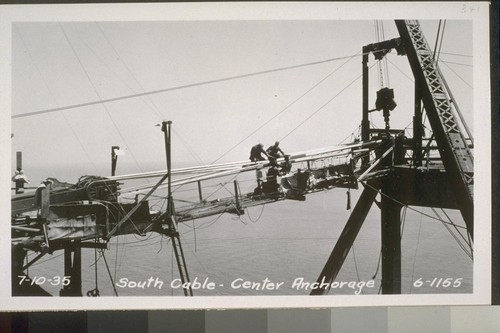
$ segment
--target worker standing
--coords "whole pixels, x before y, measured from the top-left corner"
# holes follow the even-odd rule
[[[261,155],[263,154],[268,157],[269,157],[268,153],[266,153],[266,152],[263,147],[264,147],[263,144],[259,143],[251,148],[251,150],[249,159],[253,162],[262,161],[267,160]]]
[[[270,146],[266,151],[268,156],[272,157],[275,159],[277,159],[284,156],[285,155],[284,153],[279,146],[279,141],[276,141],[274,145]]]

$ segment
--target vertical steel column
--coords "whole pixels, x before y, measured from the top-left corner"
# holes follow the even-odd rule
[[[415,83],[415,95],[414,106],[413,129],[413,165],[417,167],[422,165],[422,140],[423,136],[422,113],[421,100],[422,98],[421,93],[420,80],[416,78]]]
[[[369,94],[368,88],[369,84],[369,70],[368,65],[369,53],[369,49],[366,45],[362,49],[363,54],[362,59],[362,111],[361,134],[361,139],[364,143],[370,139],[370,127],[368,106]],[[362,157],[362,166],[368,166],[369,162],[369,156]]]
[[[400,232],[401,224],[400,214],[402,206],[384,194],[388,193],[392,182],[391,178],[383,180],[382,184],[381,209],[381,217],[382,265],[382,294],[401,294],[401,236]]]
[[[165,140],[166,156],[167,169],[168,177],[168,195],[167,212],[170,216],[174,214],[173,209],[174,209],[173,204],[171,186],[171,127],[172,121],[164,121],[162,124],[162,130],[165,134],[164,136]]]
[[[193,296],[193,292],[191,286],[186,263],[175,219],[175,209],[172,195],[171,182],[171,127],[172,121],[164,121],[162,124],[162,130],[165,134],[165,140],[166,156],[168,180],[168,197],[166,218],[169,230],[167,234],[171,237],[174,252],[185,296]],[[187,287],[184,287],[185,283],[189,283]]]
[[[363,54],[362,61],[362,114],[361,133],[362,141],[366,141],[369,140],[369,133],[370,127],[368,106],[369,96],[368,85],[369,87],[369,72],[368,63],[369,49],[365,46],[362,50]]]
[[[119,146],[112,146],[111,149],[111,176],[115,176],[115,174],[117,162],[118,155],[116,154],[115,150],[119,149]]]
[[[389,176],[382,179],[381,190],[381,201],[380,205],[381,213],[381,239],[382,247],[381,251],[382,263],[382,294],[401,294],[401,236],[400,232],[401,224],[400,213],[402,205],[395,201],[392,197],[393,189],[395,182],[393,176]],[[389,167],[393,165],[393,152],[392,152],[382,159],[380,164],[385,167]],[[390,151],[390,147],[393,142],[392,138],[385,141],[382,145],[382,152],[386,153]]]
[[[79,241],[75,241],[67,245],[64,249],[64,275],[69,278],[69,284],[64,286],[60,291],[60,296],[77,296],[81,297],[82,293],[81,288],[82,288],[81,269],[81,247]]]
[[[24,181],[20,180],[16,181],[15,182],[15,193],[18,194],[24,193]],[[17,171],[21,171],[22,169],[22,152],[18,151],[17,153],[16,151],[16,169]]]
[[[18,171],[22,170],[22,152],[18,151],[17,153],[16,151],[16,168]]]

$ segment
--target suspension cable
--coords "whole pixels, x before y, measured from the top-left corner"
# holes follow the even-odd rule
[[[22,35],[15,25],[12,27],[19,37],[32,63],[43,82],[45,87],[54,101],[57,106],[58,103],[54,93],[50,88],[41,71],[39,67],[35,61]],[[75,137],[88,160],[97,172],[97,168],[83,144],[80,138],[71,124],[68,119],[64,112],[61,111],[60,113],[63,118],[68,126]]]
[[[190,84],[155,90],[107,99],[101,99],[97,101],[75,104],[62,107],[46,109],[42,110],[13,115],[10,117],[13,119],[31,116],[65,110],[78,108],[86,106],[101,104],[144,96],[156,94],[189,88],[216,83],[250,77],[265,74],[288,70],[303,67],[321,64],[334,61],[351,58],[353,56],[342,56],[344,57],[331,58],[325,60],[290,66],[267,70],[245,74],[233,76],[217,79],[199,82]]]
[[[86,76],[88,80],[99,100],[103,100],[102,99],[99,92],[96,86],[92,80],[81,59],[73,45],[70,40],[65,29],[60,22],[58,27],[60,27],[67,42]],[[128,146],[127,142],[118,127],[116,123],[112,117],[105,103],[101,103],[105,111],[123,142]],[[131,155],[139,169],[142,173],[142,169],[139,164],[133,153],[130,151]]]
[[[316,114],[323,109],[331,102],[340,95],[352,85],[362,77],[362,74],[358,76],[347,85],[339,92],[331,98],[305,119],[301,122],[289,132],[278,141],[281,141],[283,140],[291,134]],[[370,68],[374,66],[376,64],[373,64]]]
[[[253,131],[244,138],[238,142],[234,145],[218,158],[212,162],[212,164],[218,161],[225,156],[231,151],[233,150],[243,142],[253,135],[258,131],[264,127],[269,123],[291,107],[300,100],[306,95],[326,80],[335,73],[346,64],[355,57],[360,54],[359,52],[349,57],[348,57],[346,61],[336,68],[330,73],[319,81],[293,101],[286,106],[280,111]]]

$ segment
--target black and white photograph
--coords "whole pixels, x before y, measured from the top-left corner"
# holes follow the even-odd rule
[[[10,65],[2,67],[2,87],[10,90],[2,95],[2,127],[9,136],[2,139],[4,188],[9,180],[10,195],[3,194],[2,204],[10,207],[10,231],[5,222],[1,244],[8,263],[0,279],[10,308],[38,309],[45,303],[50,309],[97,308],[151,308],[274,307],[367,305],[486,304],[490,295],[490,216],[488,23],[484,5],[462,7],[460,3],[438,6],[432,13],[417,4],[413,12],[402,6],[373,6],[373,11],[360,11],[358,5],[322,4],[230,4],[125,5],[53,6],[29,6],[27,15],[2,24],[2,40],[10,41],[1,56]]]

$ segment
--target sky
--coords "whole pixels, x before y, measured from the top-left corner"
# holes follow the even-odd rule
[[[164,119],[173,121],[173,168],[177,167],[246,160],[251,147],[260,142],[267,146],[279,139],[284,152],[297,152],[336,145],[357,132],[361,119],[361,47],[377,41],[374,20],[309,20],[287,21],[265,20],[214,21],[96,22],[21,22],[12,24],[12,113],[14,117],[22,114],[177,87],[168,91],[116,101],[12,119],[12,170],[15,170],[15,151],[23,151],[23,168],[35,184],[50,176],[70,183],[87,174],[105,176],[110,174],[110,147],[117,144],[126,154],[119,157],[117,174],[165,169],[165,152],[163,134],[158,126]],[[472,128],[473,57],[472,22],[465,20],[447,20],[440,54],[441,68],[468,122]],[[383,85],[394,89],[398,107],[392,112],[391,128],[404,128],[410,124],[413,110],[413,78],[407,60],[394,53],[387,55],[387,73]],[[376,91],[381,88],[377,62],[370,56],[370,108],[374,107]],[[420,21],[429,44],[434,49],[438,20]],[[385,40],[398,37],[394,21],[382,21]],[[370,116],[374,126],[383,127],[383,117],[376,111]]]

